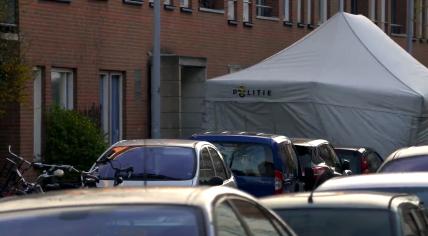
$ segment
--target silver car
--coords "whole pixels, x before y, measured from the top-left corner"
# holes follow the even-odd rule
[[[43,235],[116,236],[142,235],[147,236],[165,236],[170,235],[189,236],[240,235],[244,236],[287,235],[295,235],[291,229],[274,213],[258,203],[256,199],[247,194],[235,189],[218,186],[209,188],[171,187],[123,188],[82,189],[65,192],[52,192],[48,194],[6,199],[0,200],[0,235],[14,236],[29,235]]]
[[[118,185],[125,186],[187,186],[210,185],[210,186],[221,185],[231,187],[236,187],[235,179],[231,172],[225,164],[223,159],[220,153],[215,146],[208,142],[192,140],[164,139],[145,139],[141,140],[127,140],[121,141],[113,145],[104,153],[101,156],[93,166],[91,170],[100,180],[96,187],[109,187]]]

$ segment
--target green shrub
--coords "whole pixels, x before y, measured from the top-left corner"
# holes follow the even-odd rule
[[[81,170],[88,170],[102,152],[106,150],[107,145],[100,129],[88,118],[72,110],[65,110],[58,107],[54,107],[47,112],[46,149],[44,157],[44,162],[48,163],[72,165]]]

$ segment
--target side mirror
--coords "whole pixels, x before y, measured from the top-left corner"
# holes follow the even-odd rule
[[[219,177],[216,176],[212,177],[208,182],[207,180],[207,185],[212,186],[217,186],[222,185],[224,181]]]
[[[344,170],[343,173],[344,176],[348,176],[353,174],[354,173],[350,170]]]
[[[346,159],[342,159],[342,168],[345,172],[345,170],[349,170],[351,169],[350,166],[350,161]]]
[[[123,183],[123,177],[121,176],[119,176],[115,178],[114,182],[114,186],[117,186]]]

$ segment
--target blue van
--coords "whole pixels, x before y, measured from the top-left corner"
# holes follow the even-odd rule
[[[218,133],[209,132],[192,135],[191,139],[207,141],[215,145],[221,153],[226,163],[230,168],[234,175],[239,189],[247,192],[257,197],[299,191],[303,189],[303,184],[298,180],[300,176],[297,157],[291,141],[287,136],[260,133],[238,132],[225,132],[216,132]]]

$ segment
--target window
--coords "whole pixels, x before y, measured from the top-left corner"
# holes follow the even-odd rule
[[[319,0],[319,24],[321,24],[325,22],[326,20],[327,22],[327,0]]]
[[[244,25],[249,26],[251,25],[252,21],[252,2],[249,0],[244,0],[243,3],[243,19]]]
[[[278,17],[278,1],[276,0],[256,0],[256,12],[258,17]]]
[[[271,236],[280,235],[280,234],[272,223],[268,218],[268,216],[263,213],[256,205],[246,201],[242,200],[235,199],[231,201],[236,207],[250,231],[255,235],[267,235]]]
[[[292,0],[284,0],[284,23],[290,25],[292,24],[290,24],[292,21],[292,6],[291,4]]]
[[[376,172],[378,168],[379,168],[382,163],[383,162],[381,158],[378,154],[374,152],[370,152],[367,156],[368,166],[369,171],[372,172]]]
[[[212,160],[214,165],[215,173],[215,175],[223,179],[224,180],[228,179],[228,175],[224,165],[223,163],[224,163],[222,159],[215,149],[209,147],[209,152],[211,155]]]
[[[68,69],[61,69],[57,68],[51,70],[51,89],[52,101],[54,105],[57,105],[65,109],[73,109],[74,105],[74,89],[73,91],[74,84],[73,71]]]
[[[200,160],[199,177],[199,184],[203,185],[208,183],[208,182],[211,178],[215,176],[215,174],[212,161],[211,160],[210,155],[207,148],[203,148],[201,152]]]
[[[395,0],[391,0],[391,25],[390,25],[392,34],[406,34],[406,30],[407,8],[407,1]]]
[[[303,2],[302,1],[304,0],[297,0],[297,23],[298,27],[302,27],[304,25],[304,21],[302,17],[304,10],[303,6]]]
[[[423,24],[422,22],[423,28],[423,37],[426,39],[428,39],[428,1],[426,0],[423,7],[422,12],[423,10]]]
[[[182,8],[186,8],[190,9],[191,7],[191,0],[180,0],[180,7]]]
[[[122,102],[123,98],[122,89],[122,74],[115,72],[100,72],[100,96],[101,118],[101,125],[104,132],[109,143],[112,144],[122,139]]]
[[[228,0],[228,20],[229,24],[233,23],[232,24],[237,22],[237,1],[235,0]]]
[[[42,115],[42,70],[39,66],[33,69],[33,110],[34,114],[33,119],[33,150],[34,160],[39,161],[41,160],[41,141],[42,137],[41,133]]]
[[[17,22],[17,0],[4,0],[0,1],[0,25],[5,27],[10,26],[16,26]]]
[[[123,0],[124,3],[128,3],[138,5],[142,5],[143,4],[143,0]]]
[[[233,210],[229,204],[225,201],[223,201],[215,207],[214,215],[215,219],[215,225],[216,235],[223,236],[246,236],[245,230],[243,226]]]
[[[224,1],[222,0],[200,0],[200,8],[202,8],[202,10],[210,10],[214,12],[224,13]]]
[[[292,149],[290,145],[285,142],[279,144],[279,154],[284,166],[286,167],[286,178],[295,177],[299,176],[298,175],[298,164],[296,155],[294,151],[294,149]]]
[[[313,28],[313,13],[314,7],[313,0],[306,0],[307,2],[307,9],[306,13],[307,21],[306,20],[308,28]]]

